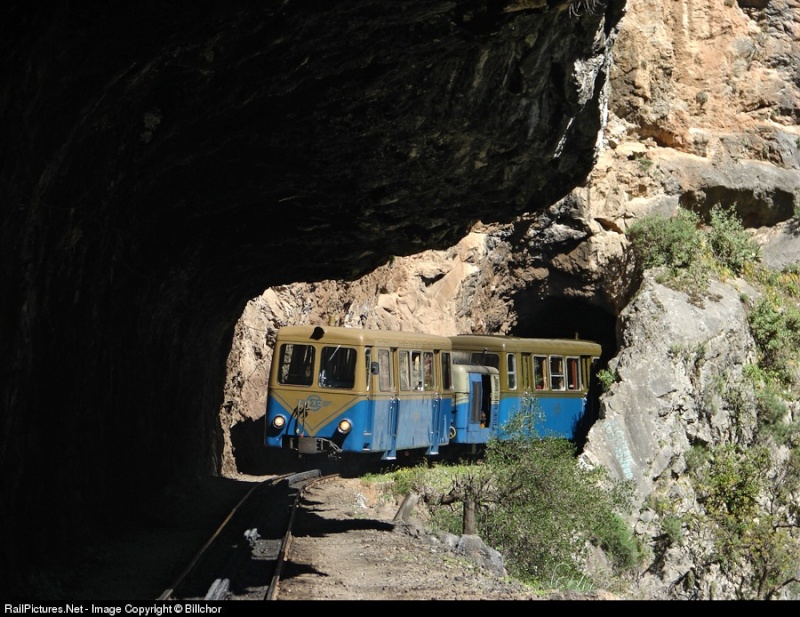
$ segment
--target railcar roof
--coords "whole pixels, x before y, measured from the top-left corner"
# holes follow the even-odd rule
[[[277,334],[277,342],[284,342],[288,340],[307,343],[318,341],[335,344],[357,344],[400,347],[422,347],[449,350],[451,346],[451,341],[449,337],[413,332],[353,328],[337,326],[310,326],[287,326],[280,329]]]
[[[513,337],[498,335],[485,335],[463,334],[450,337],[453,350],[470,351],[488,351],[499,352],[524,351],[534,353],[557,353],[600,356],[602,348],[599,344],[592,341],[577,339],[532,338]]]

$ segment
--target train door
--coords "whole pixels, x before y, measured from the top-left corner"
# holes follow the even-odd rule
[[[444,426],[443,421],[444,413],[441,392],[442,385],[441,376],[441,372],[436,368],[441,365],[437,360],[442,352],[433,352],[427,351],[423,353],[424,381],[425,391],[431,393],[431,421],[429,443],[426,454],[435,455],[439,453],[439,448],[443,435]]]
[[[417,448],[424,447],[429,454],[438,454],[438,446],[433,440],[438,403],[437,396],[437,383],[434,368],[434,354],[432,350],[416,349],[411,351],[411,365],[412,377],[411,382],[414,387],[414,391],[408,402],[407,414],[401,416],[398,440],[398,447],[412,447]]]
[[[453,405],[452,362],[451,352],[437,352],[438,361],[436,365],[436,383],[434,417],[434,428],[431,443],[436,445],[438,450],[438,445],[446,445],[449,441],[449,435],[450,421]]]
[[[471,427],[478,427],[482,428],[488,426],[489,420],[486,407],[484,405],[484,392],[482,375],[476,372],[469,375],[470,422]]]
[[[377,348],[371,353],[370,372],[369,395],[371,412],[368,419],[364,437],[365,449],[372,451],[378,451],[382,449],[385,438],[380,428],[386,422],[386,418],[391,416],[394,399],[392,391],[393,385],[396,381],[393,377],[393,369],[390,349],[384,348]]]
[[[497,405],[498,397],[495,389],[499,383],[498,372],[489,368],[485,368],[481,370],[469,373],[469,421],[466,441],[474,446],[485,445],[488,441],[491,434],[492,426],[497,427]]]
[[[384,452],[383,458],[395,459],[397,452],[396,448],[398,408],[399,404],[398,392],[399,384],[406,375],[399,364],[399,353],[396,347],[389,349],[382,349],[378,350],[380,369],[381,374],[378,385],[381,403],[376,407],[375,422],[375,449]]]
[[[535,396],[533,389],[532,367],[532,354],[528,352],[520,352],[519,377],[521,396],[523,400],[522,406],[525,411],[533,409],[535,402],[534,400]]]
[[[382,458],[389,460],[397,459],[397,444],[399,424],[399,419],[403,412],[402,406],[406,403],[404,394],[411,390],[411,360],[409,351],[404,349],[392,348],[391,352],[392,356],[393,375],[397,378],[393,380],[391,391],[391,402],[382,427],[385,431],[385,438],[382,442],[384,453]]]

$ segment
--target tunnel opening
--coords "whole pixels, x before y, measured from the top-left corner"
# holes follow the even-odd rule
[[[603,389],[596,373],[607,367],[609,360],[617,354],[618,349],[616,337],[616,316],[608,310],[581,299],[560,297],[533,301],[517,302],[518,316],[517,324],[511,335],[534,338],[577,338],[593,341],[601,345],[602,352],[591,378],[586,412],[576,434],[575,444],[578,451],[582,451],[589,431],[599,417],[599,399]]]
[[[600,344],[603,349],[601,360],[604,364],[617,353],[616,328],[616,316],[607,310],[585,300],[560,297],[515,303],[518,312],[517,323],[512,334],[518,336],[536,338],[577,338],[594,341]]]
[[[588,300],[562,297],[517,299],[513,300],[517,311],[517,324],[509,334],[516,336],[535,338],[580,338],[601,344],[602,352],[591,378],[586,412],[576,432],[575,446],[581,452],[589,431],[599,416],[599,399],[603,389],[596,372],[603,369],[617,353],[616,328],[616,317],[614,313]],[[228,401],[225,411],[230,412],[233,407],[242,410],[250,406],[250,413],[242,412],[242,416],[230,428],[231,453],[232,459],[224,467],[229,473],[233,470],[239,473],[255,476],[283,472],[298,466],[298,456],[268,449],[264,445],[264,418],[261,414],[265,406],[266,388],[265,384],[257,386],[260,394],[255,405],[244,400]],[[235,376],[244,374],[253,377],[252,366],[248,370],[229,364],[229,383]],[[263,358],[271,357],[271,346],[275,341],[264,339]],[[262,367],[262,379],[267,380],[266,367]],[[243,315],[242,323],[248,318]]]

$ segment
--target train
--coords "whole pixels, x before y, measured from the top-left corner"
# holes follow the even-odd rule
[[[277,331],[268,384],[264,440],[266,447],[306,455],[326,455],[332,457],[367,457],[390,462],[402,455],[434,456],[478,454],[492,438],[505,439],[510,422],[521,413],[532,413],[536,436],[575,439],[586,414],[590,383],[601,354],[601,345],[588,340],[529,338],[495,335],[462,334],[451,336],[334,326],[284,326]]]

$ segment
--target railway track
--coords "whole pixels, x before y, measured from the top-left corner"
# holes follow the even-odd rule
[[[223,601],[248,600],[275,600],[278,596],[282,569],[291,545],[292,529],[303,491],[308,486],[335,476],[322,476],[319,469],[280,476],[258,484],[242,498],[178,577],[157,599],[162,601],[185,600]]]

